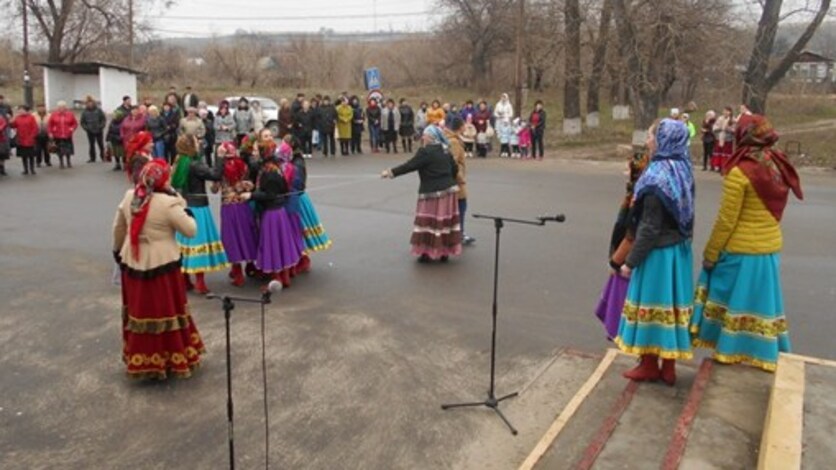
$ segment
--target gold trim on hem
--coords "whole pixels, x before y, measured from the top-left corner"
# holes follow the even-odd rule
[[[639,347],[626,345],[619,335],[613,341],[619,348],[623,352],[628,354],[637,356],[646,355],[655,355],[663,359],[685,360],[689,360],[693,358],[693,353],[690,351],[683,351],[665,350],[660,347],[652,346]]]

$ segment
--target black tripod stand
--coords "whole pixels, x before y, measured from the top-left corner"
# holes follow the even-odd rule
[[[505,222],[539,226],[544,226],[547,221],[562,222],[566,219],[563,215],[545,217],[538,217],[536,221],[515,219],[488,215],[474,214],[473,218],[489,219],[493,220],[496,231],[493,288],[492,321],[491,346],[490,375],[490,383],[487,400],[477,402],[470,402],[440,405],[444,411],[453,408],[485,406],[494,410],[507,426],[513,435],[517,435],[517,431],[501,411],[498,406],[500,402],[517,396],[518,392],[511,393],[497,398],[495,394],[496,335],[497,331],[499,264],[500,234]]]
[[[268,422],[266,364],[265,339],[265,306],[271,303],[271,291],[267,288],[260,299],[242,298],[209,294],[206,298],[221,300],[225,319],[226,353],[227,385],[227,407],[228,429],[229,461],[230,470],[235,470],[234,443],[234,413],[232,389],[230,326],[231,313],[235,306],[235,302],[261,304],[262,360],[264,387],[265,438],[265,468],[269,468],[269,426]]]

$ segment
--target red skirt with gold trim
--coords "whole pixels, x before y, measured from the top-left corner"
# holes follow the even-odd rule
[[[137,271],[122,265],[123,333],[123,359],[130,377],[164,379],[170,374],[179,377],[189,377],[200,362],[200,355],[205,352],[203,343],[189,310],[184,280],[180,268],[180,262],[176,261],[149,271]]]

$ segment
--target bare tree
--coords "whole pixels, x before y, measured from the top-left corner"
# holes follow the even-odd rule
[[[788,14],[781,15],[783,0],[763,0],[761,17],[759,22],[754,44],[747,68],[744,74],[742,100],[752,111],[762,113],[766,112],[766,103],[768,94],[784,77],[798,58],[829,12],[831,0],[805,1],[803,7]],[[776,35],[779,24],[783,18],[802,11],[814,12],[814,15],[801,35],[770,71],[770,59],[776,44]]]
[[[564,15],[566,40],[564,99],[564,117],[563,130],[565,134],[576,135],[581,133],[581,118],[580,89],[582,72],[581,71],[581,16],[579,0],[565,0]]]
[[[512,7],[516,0],[440,0],[441,6],[451,11],[442,28],[449,34],[460,37],[470,45],[470,84],[482,89],[489,82],[490,76],[490,65],[495,55],[498,51],[510,50],[512,26],[513,22],[509,20],[510,14],[514,11]]]
[[[607,52],[609,43],[612,11],[612,0],[603,0],[600,14],[597,37],[594,44],[593,51],[592,66],[587,85],[587,125],[594,128],[599,126],[600,98],[600,91],[601,83],[606,65]]]
[[[129,22],[127,0],[23,0],[22,5],[30,11],[35,24],[33,38],[35,43],[42,41],[47,49],[47,61],[60,63],[76,61],[86,57],[103,55],[103,50],[115,44],[126,45]],[[21,11],[21,3],[8,1],[3,2],[7,11]],[[146,8],[154,7],[157,0],[145,0],[134,2]],[[138,32],[148,31],[144,24],[139,23],[134,26]],[[163,1],[163,8],[171,3]]]

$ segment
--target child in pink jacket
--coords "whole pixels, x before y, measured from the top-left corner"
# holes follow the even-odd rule
[[[529,149],[531,145],[532,140],[531,129],[526,121],[520,121],[520,127],[518,131],[519,144],[520,154],[521,158],[529,159]]]

